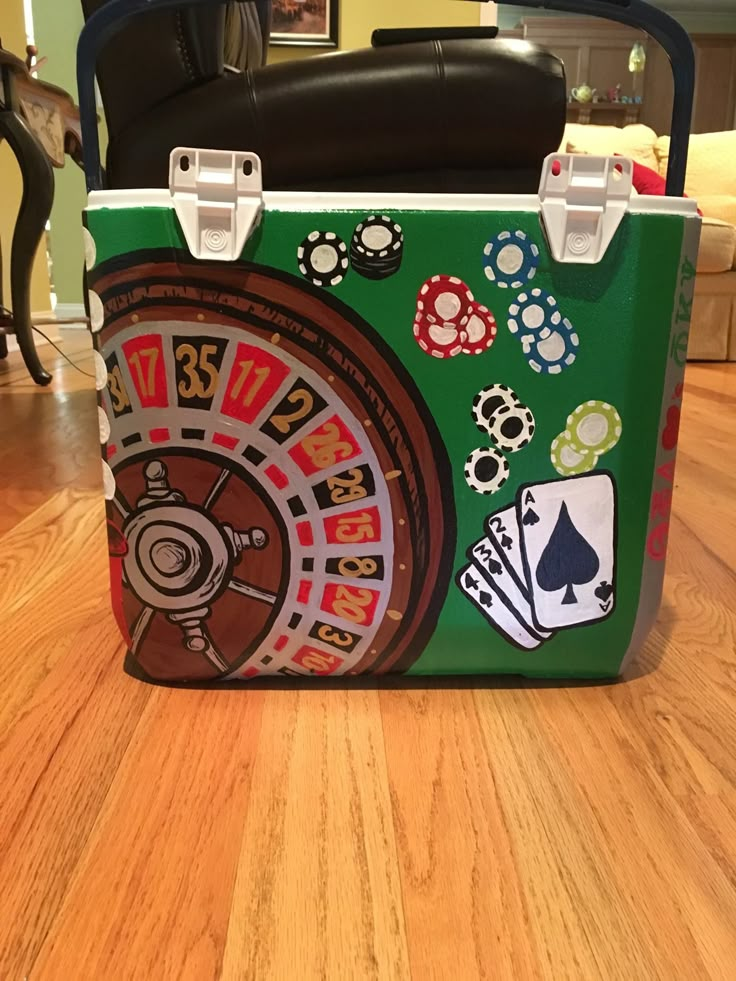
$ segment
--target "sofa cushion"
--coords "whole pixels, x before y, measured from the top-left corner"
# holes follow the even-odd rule
[[[600,156],[622,155],[659,172],[659,163],[655,153],[656,133],[650,128],[642,124],[635,124],[624,127],[572,124],[567,124],[560,152],[579,153]]]
[[[736,227],[728,223],[707,216],[703,221],[700,249],[697,266],[698,272],[705,273],[717,273],[728,272],[736,267]]]
[[[690,196],[700,200],[710,196],[725,196],[736,199],[736,130],[718,133],[696,134],[690,137],[688,164],[686,180],[686,191]],[[666,175],[670,148],[670,138],[666,136],[656,140],[655,148],[659,163],[659,174]]]
[[[703,194],[698,196],[698,205],[705,216],[736,226],[736,196],[709,194]]]

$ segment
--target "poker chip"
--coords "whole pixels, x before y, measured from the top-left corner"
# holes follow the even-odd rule
[[[93,333],[98,332],[102,327],[104,323],[104,307],[100,296],[95,292],[89,289],[88,294],[88,304],[90,327]]]
[[[491,438],[498,449],[507,453],[514,453],[526,447],[534,436],[535,428],[535,421],[531,410],[520,403],[516,405],[503,405],[495,412],[488,428]]]
[[[430,324],[439,324],[457,329],[464,328],[473,312],[474,297],[468,287],[459,278],[446,275],[436,275],[424,283],[419,292],[417,303],[417,311],[422,314]]]
[[[543,339],[551,334],[553,330],[561,324],[562,318],[556,299],[548,292],[538,288],[521,294],[509,308],[508,321],[508,326],[511,333],[516,334],[529,335],[530,340],[538,338]]]
[[[102,471],[104,496],[106,500],[113,500],[116,492],[116,482],[112,471],[108,463],[104,459],[101,462]]]
[[[583,450],[591,451],[600,455],[607,453],[617,445],[622,433],[622,420],[617,410],[607,402],[591,400],[578,406],[567,420],[567,429],[573,444]]]
[[[488,350],[494,343],[497,333],[497,324],[493,314],[486,306],[473,302],[472,311],[464,329],[466,337],[462,347],[462,353],[468,355],[479,355]]]
[[[485,246],[483,264],[486,277],[500,287],[518,289],[535,277],[539,261],[539,249],[522,230],[512,232],[504,231],[488,242]]]
[[[558,436],[552,443],[550,454],[552,463],[556,471],[564,477],[577,476],[590,472],[597,466],[600,455],[589,449],[583,449],[574,444],[571,434],[566,431]]]
[[[530,342],[526,338],[522,338],[522,346],[529,365],[534,371],[541,374],[556,375],[560,373],[575,362],[580,339],[568,319],[564,319],[558,328],[552,331],[543,338]]]
[[[418,313],[414,321],[413,330],[415,339],[424,352],[438,359],[452,358],[462,353],[461,332],[451,324],[446,325],[430,321],[423,314]]]
[[[297,256],[300,273],[315,286],[336,286],[342,281],[348,268],[347,246],[334,232],[314,231],[302,242],[297,251]]]
[[[101,391],[106,388],[108,381],[108,373],[107,366],[102,356],[98,351],[94,350],[93,354],[95,377],[95,387],[97,391]]]
[[[489,495],[496,493],[507,482],[509,475],[509,464],[500,451],[494,448],[480,448],[473,451],[467,459],[464,471],[466,481],[471,489],[480,494]]]
[[[503,407],[513,407],[520,404],[519,398],[511,388],[503,384],[494,384],[484,389],[476,395],[473,401],[472,412],[473,419],[479,430],[490,435],[490,427],[497,412]]]
[[[394,274],[399,270],[403,255],[404,236],[401,226],[388,216],[371,215],[358,224],[352,237],[350,251],[350,261],[353,269],[364,277],[373,280],[382,280]]]

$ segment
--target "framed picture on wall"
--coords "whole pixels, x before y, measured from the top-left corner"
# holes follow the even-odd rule
[[[270,43],[276,45],[338,47],[339,8],[339,0],[273,0],[273,16]]]

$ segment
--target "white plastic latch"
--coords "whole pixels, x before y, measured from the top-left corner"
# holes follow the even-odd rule
[[[170,156],[169,187],[174,207],[191,254],[196,258],[223,261],[232,261],[239,258],[250,235],[259,223],[263,207],[262,168],[260,158],[254,153],[186,148],[173,149]]]
[[[580,155],[552,154],[545,160],[539,192],[543,220],[550,248],[554,259],[562,263],[596,264],[602,260],[629,206],[632,192],[633,163],[629,160],[619,157],[596,157]]]

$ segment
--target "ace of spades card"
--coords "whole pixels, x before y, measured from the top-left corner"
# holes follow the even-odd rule
[[[521,536],[521,548],[526,580],[529,588],[534,624],[539,630],[555,630],[595,623],[610,617],[615,607],[616,541],[616,493],[614,481],[609,473],[598,471],[588,475],[522,486],[517,497],[517,514]]]

